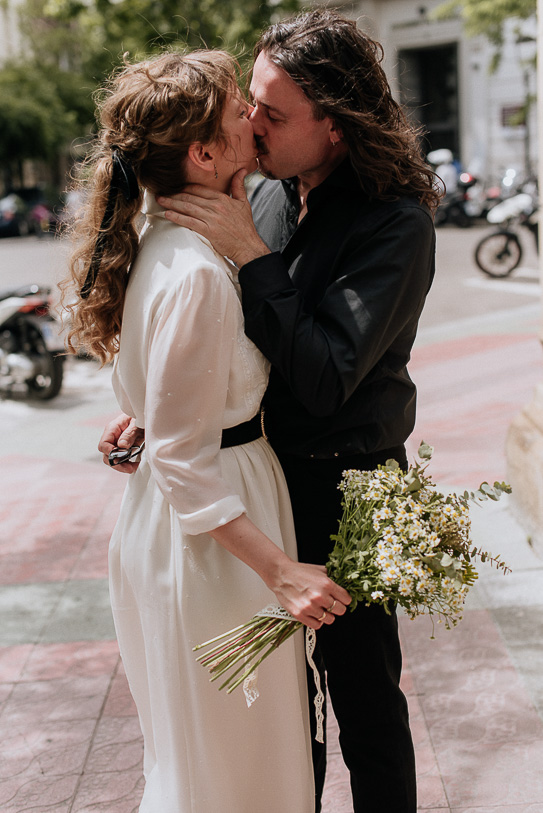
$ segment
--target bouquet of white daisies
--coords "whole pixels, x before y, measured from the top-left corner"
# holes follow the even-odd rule
[[[461,618],[466,595],[478,576],[475,563],[487,561],[505,573],[510,570],[500,558],[472,545],[468,503],[495,500],[512,489],[505,483],[483,484],[474,492],[444,494],[439,492],[426,470],[434,449],[423,442],[418,449],[418,461],[405,473],[394,459],[372,471],[346,470],[339,487],[343,494],[343,513],[327,565],[329,577],[348,591],[352,599],[349,609],[354,610],[358,604],[381,604],[388,613],[391,606],[400,605],[411,619],[422,614],[436,615],[449,628],[456,625]],[[270,607],[263,610],[246,623],[196,647],[208,651],[197,658],[211,672],[211,681],[225,677],[220,687],[232,691],[252,675],[260,663],[303,625],[279,607]]]

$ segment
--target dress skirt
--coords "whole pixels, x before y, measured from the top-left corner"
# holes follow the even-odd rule
[[[299,631],[259,667],[257,685],[260,696],[249,708],[241,686],[230,695],[218,690],[219,682],[210,683],[208,671],[197,662],[193,647],[246,621],[275,598],[258,576],[206,534],[190,535],[182,532],[177,514],[159,490],[144,456],[139,468],[130,478],[110,547],[110,583],[111,601],[120,649],[130,688],[136,703],[144,739],[144,771],[146,782],[139,813],[313,813],[314,801],[303,634]],[[249,519],[292,557],[297,555],[288,493],[276,456],[263,438],[250,443],[219,451],[221,475],[248,508]]]

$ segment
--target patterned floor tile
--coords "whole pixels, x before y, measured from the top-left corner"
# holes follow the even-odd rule
[[[107,579],[91,579],[66,582],[57,604],[44,626],[40,638],[41,642],[65,642],[87,640],[100,640],[111,641],[115,639],[115,632],[111,610],[109,595],[109,588]]]
[[[43,776],[26,782],[20,783],[15,779],[5,783],[0,782],[0,808],[3,813],[53,813],[68,813],[79,782],[79,775],[71,775],[69,776]]]
[[[137,813],[143,790],[143,778],[140,770],[97,774],[89,774],[82,777],[71,813]]]
[[[85,773],[102,773],[142,770],[143,744],[138,718],[133,716],[123,717],[105,717],[101,719],[97,727],[91,749],[85,767]]]
[[[63,643],[43,644],[34,646],[22,672],[21,677],[24,681],[37,681],[50,680],[58,678],[87,677],[112,674],[119,660],[118,646],[116,641],[78,641],[71,643]]]
[[[103,712],[103,717],[117,717],[136,716],[137,712],[135,704],[129,690],[128,683],[124,672],[119,669],[112,682]]]
[[[33,648],[33,644],[25,644],[6,647],[0,647],[0,683],[16,681],[21,677],[24,668],[31,654]]]
[[[101,712],[111,678],[107,676],[72,678],[17,684],[5,705],[0,721],[0,737],[5,735],[12,729],[32,729],[51,722],[62,722],[97,719]]]
[[[2,618],[2,623],[0,627],[0,647],[22,644],[30,644],[38,642],[49,617],[57,605],[64,586],[63,582],[57,583],[0,585],[0,614]]]
[[[0,611],[2,615],[2,624],[0,628],[0,646],[30,643],[44,643],[77,642],[83,640],[114,640],[115,634],[110,605],[107,579],[91,579],[84,581],[66,581],[0,586]]]
[[[33,726],[14,726],[3,731],[2,736],[2,760],[0,764],[0,782],[16,778],[22,787],[39,777],[64,776],[70,774],[79,774],[85,761],[95,729],[95,719],[78,721],[77,726],[71,721],[42,722]]]
[[[107,547],[126,480],[97,462],[46,460],[10,456],[9,474],[0,496],[0,582],[1,642],[0,657],[0,751],[7,756],[0,769],[0,810],[9,813],[136,813],[142,792],[141,739],[137,717],[112,634],[107,599]],[[543,735],[540,722],[518,673],[520,661],[527,662],[540,633],[532,627],[534,609],[518,607],[515,612],[530,612],[516,627],[508,605],[497,610],[469,610],[461,626],[449,634],[439,628],[434,641],[429,624],[400,620],[406,658],[402,686],[408,698],[417,762],[419,809],[428,813],[543,813]],[[419,386],[419,418],[410,448],[414,453],[422,437],[436,446],[431,470],[436,481],[475,487],[481,480],[505,477],[503,439],[512,416],[531,396],[532,382],[540,378],[540,346],[533,336],[517,335],[469,337],[415,349],[412,370]],[[340,754],[336,726],[330,737],[330,762],[323,813],[352,813],[348,775]],[[526,673],[539,685],[540,663],[535,661]],[[516,641],[519,664],[511,661],[504,640],[512,651]],[[105,419],[88,419],[100,430]],[[32,512],[28,507],[29,482],[32,486]],[[500,582],[496,589],[509,604]],[[526,585],[521,573],[519,591]],[[496,394],[496,380],[503,383]]]
[[[0,716],[16,684],[14,683],[0,683]]]
[[[439,764],[450,805],[454,808],[469,807],[529,805],[541,804],[543,799],[543,742],[519,742],[472,746],[457,741],[447,749],[440,749],[438,756]]]
[[[2,519],[0,534],[0,583],[7,584],[56,581],[68,578],[107,578],[107,547],[126,482],[100,464],[72,463],[57,461],[38,460],[23,457],[2,459],[10,475],[0,498],[0,512]],[[32,485],[32,512],[27,512],[28,484]]]
[[[417,788],[418,810],[422,810],[427,811],[435,808],[448,810],[446,794],[441,776],[437,775],[425,775],[417,777]]]
[[[451,808],[451,813],[543,813],[543,802],[534,804],[506,805],[491,806],[491,807],[485,805],[481,806],[465,808]]]

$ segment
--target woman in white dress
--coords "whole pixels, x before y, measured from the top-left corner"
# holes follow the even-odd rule
[[[259,407],[267,383],[268,363],[245,335],[235,267],[217,253],[205,239],[164,219],[153,195],[178,192],[187,181],[228,191],[233,174],[241,168],[254,170],[256,152],[248,106],[237,89],[233,60],[222,52],[197,52],[187,55],[169,54],[125,68],[114,80],[101,107],[101,129],[92,159],[87,207],[74,231],[79,240],[71,262],[71,282],[64,285],[72,297],[70,348],[85,346],[105,362],[115,356],[113,383],[120,406],[146,433],[146,448],[137,471],[130,477],[110,547],[110,592],[119,645],[144,736],[145,787],[140,813],[312,813],[314,806],[303,639],[299,632],[259,668],[259,698],[249,707],[243,692],[220,693],[195,658],[193,646],[245,621],[270,602],[280,604],[302,622],[317,629],[335,618],[321,610],[344,599],[344,592],[328,579],[324,568],[298,563],[287,489],[274,454],[262,434]],[[147,220],[139,237],[135,225],[143,202]]]

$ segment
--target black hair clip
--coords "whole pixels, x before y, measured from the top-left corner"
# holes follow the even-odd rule
[[[139,196],[139,184],[131,163],[126,159],[118,148],[114,148],[112,152],[112,172],[111,187],[121,192],[127,201],[135,199]]]
[[[140,192],[137,177],[131,164],[118,149],[114,148],[112,152],[112,174],[107,202],[100,228],[100,232],[96,241],[95,247],[85,282],[80,291],[81,299],[87,299],[97,279],[103,253],[106,234],[114,215],[116,198],[118,191],[122,193],[126,201],[138,199]]]

